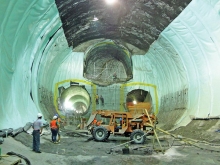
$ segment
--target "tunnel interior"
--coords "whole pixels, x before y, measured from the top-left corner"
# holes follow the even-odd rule
[[[137,102],[135,103],[142,102],[150,102],[151,104],[152,99],[149,92],[141,89],[137,89],[130,91],[127,95],[126,99],[126,103],[130,103]]]
[[[116,83],[122,83],[128,81],[133,77],[132,72],[132,65],[131,56],[128,50],[124,47],[117,44],[112,41],[106,41],[104,42],[100,42],[93,46],[87,51],[85,55],[84,68],[84,77],[90,80],[94,83],[98,85],[106,86],[109,85]]]
[[[84,86],[74,85],[71,86],[63,90],[60,94],[59,100],[60,100],[60,107],[59,111],[63,116],[70,115],[84,115],[88,112],[91,101],[88,91],[86,90]]]
[[[9,131],[15,132],[16,137],[5,139],[5,144],[3,151],[7,148],[27,155],[34,164],[74,164],[158,164],[218,164],[219,151],[218,146],[220,142],[219,132],[220,120],[219,102],[220,60],[220,0],[116,0],[112,3],[107,3],[114,0],[40,0],[18,1],[1,0],[0,11],[0,102],[0,143],[2,133]],[[96,110],[126,113],[130,110],[136,112],[138,104],[146,106],[140,110],[149,110],[149,115],[156,115],[156,121],[149,131],[156,131],[163,148],[165,144],[168,149],[165,154],[157,154],[159,145],[155,144],[155,138],[146,137],[147,143],[143,147],[121,144],[124,140],[128,143],[128,137],[116,137],[111,135],[110,140],[98,143],[88,138],[87,133],[83,138],[77,134],[70,134],[74,131],[88,132],[86,122]],[[48,124],[56,113],[60,115],[62,121],[61,143],[57,145],[51,142],[51,136],[43,134],[41,143],[42,155],[36,160],[36,153],[30,152],[32,137],[26,134],[25,129],[37,120],[37,113],[42,113],[44,126],[50,131]],[[137,154],[120,156],[118,146],[123,147],[133,148]],[[136,129],[144,118],[143,113],[128,122],[139,122],[135,127]],[[107,155],[106,150],[111,150],[114,144],[117,155]],[[19,143],[11,143],[13,139],[19,139],[27,148]],[[148,156],[146,152],[150,153],[153,149],[156,155]],[[148,148],[151,144],[148,140],[156,147]],[[165,132],[158,133],[159,128]],[[104,131],[108,137],[109,132]],[[192,146],[196,147],[195,151]],[[143,155],[139,154],[143,151]]]
[[[103,0],[40,0],[31,2],[18,1],[17,3],[6,1],[2,2],[0,12],[4,13],[0,18],[2,23],[0,32],[1,54],[1,67],[0,74],[2,82],[0,89],[1,97],[0,112],[1,128],[21,126],[30,120],[34,121],[38,112],[42,113],[47,120],[62,109],[58,105],[58,100],[64,105],[65,99],[71,103],[65,103],[80,110],[80,114],[90,114],[93,110],[102,109],[124,110],[123,105],[131,97],[129,92],[141,89],[144,94],[146,90],[150,94],[152,106],[167,129],[175,128],[189,123],[193,118],[219,117],[218,105],[219,95],[219,82],[220,73],[216,72],[219,68],[219,12],[219,4],[218,0],[210,1],[189,0],[183,1],[170,0],[169,2],[164,0],[135,1],[127,0],[119,0],[114,4],[108,4]],[[83,88],[71,90],[72,87],[59,85],[60,82],[68,82],[72,81],[85,85],[86,93]],[[96,94],[104,96],[105,102],[104,106],[95,104],[94,98]],[[165,120],[168,112],[171,120]],[[14,117],[18,121],[10,121]],[[138,93],[137,98],[141,100]]]

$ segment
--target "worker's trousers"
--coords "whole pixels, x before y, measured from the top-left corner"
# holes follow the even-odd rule
[[[58,133],[58,129],[51,129],[52,135],[52,142],[56,142],[56,138]]]
[[[33,150],[36,151],[41,151],[39,150],[40,148],[40,131],[38,130],[33,130]]]

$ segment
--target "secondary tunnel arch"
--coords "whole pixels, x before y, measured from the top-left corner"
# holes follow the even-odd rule
[[[66,114],[71,115],[83,115],[87,114],[91,103],[91,99],[89,94],[87,90],[86,90],[84,86],[73,85],[63,90],[61,94],[60,92],[60,98],[59,96],[61,106],[60,111],[64,117]]]
[[[116,83],[124,83],[128,81],[133,78],[132,69],[132,64],[130,52],[124,47],[121,45],[117,44],[110,40],[108,41],[104,41],[96,44],[92,46],[86,51],[85,56],[84,65],[84,69],[83,73],[84,77],[90,80],[94,83],[103,86],[107,86]]]

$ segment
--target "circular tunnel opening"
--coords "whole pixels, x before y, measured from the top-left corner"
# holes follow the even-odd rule
[[[67,114],[76,115],[86,115],[89,110],[89,108],[91,101],[89,94],[87,91],[84,86],[71,86],[63,90],[60,96],[60,101],[62,109],[62,111],[63,115]]]
[[[92,46],[86,53],[85,55],[84,66],[84,77],[90,80],[94,83],[101,86],[107,86],[116,83],[121,83],[126,82],[131,79],[132,79],[133,75],[132,70],[132,63],[130,54],[128,50],[124,47],[112,41],[104,41],[106,42],[101,42]]]
[[[127,106],[131,106],[142,102],[149,103],[149,106],[153,105],[152,104],[152,98],[149,92],[141,89],[135,89],[131,91],[127,94],[126,100],[126,104]]]

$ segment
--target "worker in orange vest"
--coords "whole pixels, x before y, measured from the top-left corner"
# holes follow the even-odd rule
[[[97,121],[97,119],[95,117],[92,124],[95,125],[96,125]]]
[[[57,120],[57,116],[54,116],[53,119],[52,121],[51,119],[50,126],[52,134],[52,142],[54,143],[58,143],[56,140],[57,135],[59,128],[59,124]]]
[[[57,115],[57,121],[59,125],[58,132],[57,131],[58,137],[57,143],[58,141],[59,143],[61,138],[60,131],[61,133],[60,128],[60,124],[63,123],[60,118],[58,114],[55,114],[56,117]]]
[[[96,126],[100,126],[102,122],[102,120],[96,122]]]

